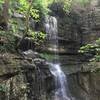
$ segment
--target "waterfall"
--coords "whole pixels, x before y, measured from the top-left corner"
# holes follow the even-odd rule
[[[49,16],[47,17],[46,17],[45,21],[45,25],[46,33],[48,33],[48,37],[51,43],[51,40],[56,39],[58,35],[57,36],[58,31],[57,26],[57,21],[55,17]]]
[[[71,100],[68,96],[68,90],[66,76],[62,70],[60,65],[59,58],[59,54],[58,56],[57,51],[59,46],[58,39],[58,34],[57,23],[57,19],[55,17],[51,16],[50,16],[46,18],[45,23],[45,27],[47,35],[48,34],[47,38],[48,36],[48,42],[50,45],[53,50],[54,48],[54,59],[53,63],[49,63],[50,66],[50,70],[55,79],[55,87],[56,87],[54,95],[54,100]],[[58,60],[59,61],[56,61],[56,57]]]

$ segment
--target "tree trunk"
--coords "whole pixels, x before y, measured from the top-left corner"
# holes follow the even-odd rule
[[[2,18],[1,27],[5,30],[9,29],[8,28],[8,24],[9,12],[9,0],[4,0],[3,9],[2,14]]]

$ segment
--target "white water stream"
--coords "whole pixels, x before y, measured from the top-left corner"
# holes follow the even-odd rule
[[[46,18],[45,29],[46,27],[46,33],[48,33],[48,42],[52,45],[50,45],[52,49],[54,49],[55,52],[54,52],[54,63],[50,63],[50,70],[55,79],[55,88],[56,86],[54,100],[71,100],[68,96],[68,90],[66,76],[62,70],[60,65],[59,59],[59,56],[56,51],[57,51],[59,46],[58,40],[57,36],[58,37],[57,21],[57,19],[55,17],[50,16]],[[56,59],[58,59],[58,61],[55,60]],[[59,62],[58,64],[57,62],[58,62]]]

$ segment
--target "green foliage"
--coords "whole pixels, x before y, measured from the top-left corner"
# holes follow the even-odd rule
[[[64,1],[64,5],[63,9],[67,12],[69,12],[71,7],[72,1],[73,0],[66,0]]]
[[[70,10],[71,6],[73,0],[56,0],[56,2],[58,2],[62,4],[63,4],[63,9],[67,14]]]
[[[39,32],[30,32],[30,36],[31,35],[34,42],[38,47],[41,43],[43,43],[44,38],[45,40],[46,34],[47,33]]]
[[[96,48],[100,47],[96,44],[92,45],[94,44],[88,44],[86,45],[81,47],[79,51],[79,52],[84,53],[93,52],[97,49]]]
[[[40,40],[45,39],[45,33],[41,32],[31,32],[31,34],[33,38],[34,39],[40,38],[38,39]]]
[[[14,34],[18,34],[22,36],[25,35],[31,35],[32,37],[32,38],[36,44],[37,45],[39,45],[42,41],[43,43],[43,41],[45,37],[45,33],[40,32],[36,32],[32,31],[29,25],[29,21],[31,21],[28,19],[33,18],[36,22],[39,21],[39,10],[35,7],[34,6],[34,2],[29,2],[26,0],[19,0],[11,2],[11,6],[12,5],[14,6],[11,8],[11,12],[12,16],[14,12],[15,14],[15,12],[23,16],[22,20],[21,18],[13,18],[10,20],[11,30]]]
[[[73,5],[73,4],[77,4],[78,5],[76,6],[81,5],[81,7],[83,7],[87,5],[92,1],[90,0],[55,0],[55,1],[60,3],[63,4],[63,10],[67,13],[69,13],[71,8]]]
[[[82,6],[85,6],[91,2],[91,0],[75,0],[75,2],[76,2]]]
[[[0,4],[3,4],[4,2],[4,0],[0,0]]]
[[[54,0],[50,3],[51,5],[55,3],[56,4],[60,4],[62,8],[65,13],[69,13],[71,6],[73,0]]]
[[[96,40],[95,44],[88,44],[84,46],[81,47],[79,51],[80,53],[84,54],[88,53],[93,54],[95,54],[93,59],[89,60],[91,61],[95,61],[99,62],[100,60],[100,38],[97,40]]]
[[[19,13],[25,14],[23,15],[27,15],[29,7],[30,7],[30,2],[29,2],[26,0],[19,0],[19,6],[20,4],[19,8],[18,12],[19,10]],[[29,13],[32,18],[37,19],[39,18],[39,11],[37,9],[33,8],[33,6],[32,6]],[[31,4],[33,5],[33,3]]]
[[[0,34],[1,35],[7,38],[7,43],[6,43],[2,46],[0,47],[0,51],[6,51],[12,48],[12,49],[15,48],[15,42],[16,40],[14,36],[17,34],[21,36],[30,35],[32,36],[32,38],[37,45],[40,45],[43,41],[45,38],[46,34],[42,32],[36,32],[32,31],[29,25],[29,22],[31,18],[35,20],[35,21],[39,21],[42,15],[45,15],[46,16],[50,10],[49,7],[51,5],[54,3],[58,3],[56,2],[63,4],[63,9],[65,12],[69,12],[70,10],[70,9],[72,2],[75,2],[72,0],[10,0],[9,3],[10,3],[9,6],[9,16],[10,14],[9,19],[10,17],[9,22],[10,30],[8,32],[4,31],[6,32],[1,31]],[[81,3],[82,4],[88,3],[89,0],[75,0]],[[4,0],[0,0],[0,11],[2,11]],[[23,18],[18,18],[17,16],[17,19],[14,15],[15,13],[21,15],[22,17]],[[88,52],[88,48],[90,51],[90,47],[88,46],[86,46]]]
[[[2,4],[5,2],[2,0],[0,0],[0,10],[2,10]]]
[[[48,8],[51,3],[53,3],[54,0],[34,0],[33,6],[37,9],[39,10],[40,15],[41,17],[41,13],[43,15],[47,15],[50,10],[48,9],[50,8]]]
[[[10,10],[10,14],[12,14],[16,12],[17,13],[21,14],[25,17],[27,15],[29,6],[31,5],[29,1],[28,3],[28,0],[19,0],[13,1],[14,0],[10,1],[10,7],[11,5]],[[30,17],[31,17],[37,20],[39,19],[39,11],[35,8],[33,7],[33,3],[32,1],[32,6],[29,13]]]
[[[42,57],[49,61],[53,61],[54,59],[54,55],[52,54],[46,53],[42,53],[40,54],[41,56]],[[55,57],[58,58],[58,57],[59,56]]]

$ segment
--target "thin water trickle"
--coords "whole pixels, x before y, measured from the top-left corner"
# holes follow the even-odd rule
[[[60,64],[59,60],[59,56],[56,51],[57,50],[58,50],[59,45],[58,40],[57,36],[58,38],[57,20],[55,17],[54,17],[50,16],[46,18],[45,29],[46,27],[46,32],[48,35],[48,41],[51,47],[51,48],[55,50],[54,53],[54,62],[56,63],[49,63],[50,67],[50,70],[55,79],[55,88],[56,86],[54,100],[71,100],[68,96],[68,92],[67,92],[68,90],[66,76],[62,70]]]

